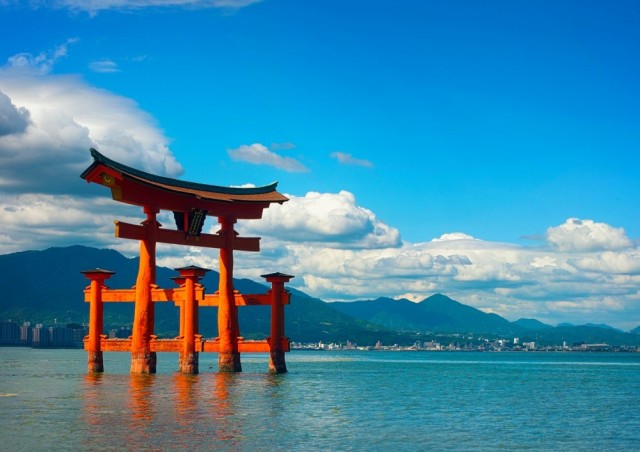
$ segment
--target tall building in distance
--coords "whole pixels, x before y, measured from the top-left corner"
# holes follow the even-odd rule
[[[83,348],[83,341],[88,332],[87,327],[79,324],[57,325],[50,326],[42,324],[37,324],[33,327],[31,322],[25,322],[20,326],[14,321],[9,320],[0,322],[0,345],[13,345],[28,346],[40,348]]]
[[[22,326],[20,328],[20,344],[23,345],[31,345],[33,341],[33,329],[30,322],[24,322]]]
[[[20,328],[16,322],[10,320],[0,322],[0,343],[10,345],[20,345]]]

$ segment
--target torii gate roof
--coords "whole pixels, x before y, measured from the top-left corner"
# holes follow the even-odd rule
[[[94,161],[80,176],[88,182],[93,182],[110,188],[114,200],[130,204],[177,212],[189,212],[195,209],[205,210],[210,215],[250,219],[261,218],[263,209],[274,203],[282,204],[289,199],[276,190],[277,182],[262,187],[226,187],[190,182],[154,175],[122,164],[106,157],[93,148],[90,151]]]

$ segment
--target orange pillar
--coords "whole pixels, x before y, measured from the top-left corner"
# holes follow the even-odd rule
[[[179,330],[178,339],[184,339],[184,323],[185,319],[184,314],[184,304],[185,306],[184,300],[176,301],[176,305],[179,309]],[[185,282],[185,278],[181,277],[174,277],[172,278],[180,288],[184,288]],[[179,368],[182,362],[183,350],[179,350],[178,362]]]
[[[233,226],[237,219],[231,217],[218,217],[222,229],[218,232],[224,239],[224,244],[220,249],[219,293],[218,322],[219,352],[219,372],[242,372],[238,345],[239,332],[237,307],[235,303],[233,280],[233,253],[235,234]]]
[[[199,278],[203,276],[208,270],[193,266],[176,269],[184,280],[185,299],[184,300],[182,313],[183,317],[181,322],[183,325],[183,341],[180,356],[180,372],[188,374],[196,374],[199,372],[198,363],[199,357],[195,347],[196,334],[198,334],[198,303],[195,297],[195,291]]]
[[[184,301],[180,301],[176,303],[179,309],[179,332],[178,337],[184,337]],[[174,277],[172,278],[179,287],[183,287],[185,283],[185,278],[181,277]]]
[[[270,292],[271,298],[271,321],[270,336],[268,340],[270,347],[269,373],[286,373],[287,371],[283,346],[283,341],[285,337],[284,330],[284,298],[287,294],[284,288],[284,284],[290,280],[293,276],[280,273],[275,273],[261,276],[273,285]]]
[[[136,293],[134,319],[132,335],[131,373],[156,373],[156,353],[151,351],[150,343],[154,328],[154,306],[151,291],[156,279],[156,232],[159,225],[156,219],[157,209],[145,206],[144,211],[148,218],[142,224],[145,228],[145,237],[140,243],[140,254],[139,269],[135,289]]]
[[[105,286],[104,281],[112,276],[115,272],[99,269],[82,271],[86,278],[91,280],[90,289],[90,304],[89,327],[88,342],[86,348],[88,352],[88,372],[104,372],[103,359],[103,355],[100,342],[103,331],[103,310],[102,291]]]

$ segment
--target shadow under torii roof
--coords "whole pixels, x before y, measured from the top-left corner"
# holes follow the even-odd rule
[[[188,213],[194,210],[203,210],[212,216],[229,216],[237,218],[252,219],[261,218],[263,209],[268,208],[271,203],[284,203],[289,199],[276,190],[277,182],[262,187],[225,187],[191,182],[154,175],[122,164],[106,157],[93,148],[90,151],[94,161],[80,176],[88,182],[93,182],[110,188],[114,200],[124,203],[163,210]]]

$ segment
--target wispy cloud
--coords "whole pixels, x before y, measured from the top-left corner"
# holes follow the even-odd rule
[[[128,61],[137,62],[142,62],[146,61],[150,59],[149,55],[138,55],[136,56],[130,57],[129,56]]]
[[[61,9],[68,9],[74,11],[83,11],[93,15],[105,10],[136,10],[153,7],[158,8],[179,7],[199,9],[213,8],[217,8],[229,10],[236,10],[261,1],[262,0],[55,0],[51,1],[37,0],[33,0],[31,4],[37,6],[48,6]]]
[[[110,73],[119,72],[119,69],[117,63],[109,59],[102,59],[100,60],[94,61],[89,64],[89,68],[94,72],[101,73]]]
[[[285,142],[283,143],[272,143],[270,147],[273,150],[290,150],[295,148],[297,146],[294,144],[289,142]]]
[[[42,74],[47,74],[50,72],[57,60],[67,55],[69,45],[76,43],[79,39],[75,38],[70,38],[64,43],[56,47],[52,50],[42,52],[36,55],[25,52],[14,55],[8,58],[8,62],[7,66],[17,71],[19,70],[31,72],[36,71]]]
[[[233,160],[246,162],[258,165],[265,165],[272,166],[290,172],[305,172],[310,171],[299,161],[290,157],[284,157],[270,150],[265,146],[259,143],[255,143],[250,145],[242,145],[237,148],[228,150],[228,154]]]
[[[374,167],[373,163],[367,160],[355,158],[350,154],[341,152],[332,152],[331,157],[337,160],[342,164],[348,165],[352,165],[366,167]]]

